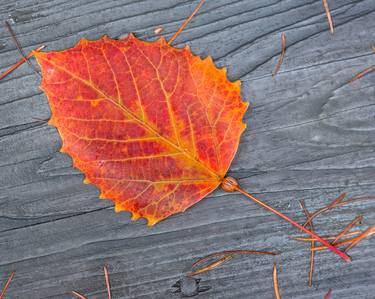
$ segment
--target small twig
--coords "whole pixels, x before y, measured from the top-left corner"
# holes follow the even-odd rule
[[[197,7],[195,9],[189,17],[181,26],[178,30],[169,41],[168,44],[171,44],[177,37],[191,20],[194,16],[199,10],[206,0],[201,0]]]
[[[325,293],[324,299],[329,299],[331,297],[331,293],[332,291],[330,288],[326,294]]]
[[[7,281],[4,286],[0,295],[0,299],[4,299],[3,298],[5,295],[6,291],[8,288],[12,280],[15,273],[14,271],[12,272],[11,273]]]
[[[286,36],[284,32],[283,32],[281,36],[281,40],[282,50],[280,55],[279,58],[278,62],[272,75],[273,79],[275,77],[278,72],[279,71],[284,59],[286,50]]]
[[[80,293],[76,291],[72,291],[72,294],[78,298],[83,299],[89,299]]]
[[[108,270],[106,266],[102,267],[104,268],[104,272],[106,284],[107,291],[108,297],[108,299],[109,299],[113,298],[111,296],[111,292],[110,283]]]
[[[327,1],[328,0],[323,0],[323,4],[327,18],[330,29],[330,31],[333,35],[334,31],[334,27],[332,18],[329,7]]]
[[[222,258],[216,261],[211,263],[203,268],[197,270],[188,274],[188,276],[192,277],[193,276],[197,276],[195,275],[201,274],[210,270],[216,267],[233,258],[233,256],[231,255],[227,255]]]
[[[353,77],[349,82],[350,83],[351,83],[361,78],[367,74],[372,72],[375,71],[375,65],[372,66],[368,68],[367,68]]]
[[[276,299],[280,299],[279,286],[278,284],[277,269],[276,263],[274,263],[273,268],[273,282],[275,295]]]
[[[363,217],[361,215],[359,216],[358,216],[349,223],[337,236],[332,243],[332,245],[336,244],[342,237],[346,235],[347,232],[359,222],[362,221]]]
[[[40,76],[41,76],[39,72],[36,69],[26,57],[27,57],[24,52],[17,38],[16,39],[16,35],[11,26],[9,23],[10,22],[5,21],[5,24],[12,37],[13,40],[16,45],[17,48],[20,54],[23,58],[29,65],[34,71],[34,72]]]
[[[27,60],[31,58],[35,53],[41,51],[41,50],[46,47],[43,45],[39,47],[31,52],[26,56],[17,61],[15,64],[8,69],[2,73],[0,75],[0,80],[9,74],[21,65]]]

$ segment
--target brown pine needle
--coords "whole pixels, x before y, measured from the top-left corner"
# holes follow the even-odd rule
[[[83,299],[89,299],[80,293],[76,291],[72,291],[72,294],[78,298]]]
[[[12,280],[15,273],[14,271],[12,272],[11,273],[7,281],[4,286],[0,295],[0,299],[4,299],[3,298],[5,295],[6,291],[8,288]]]
[[[110,283],[108,270],[106,266],[102,267],[104,268],[104,272],[106,285],[108,297],[108,299],[109,299],[113,298],[111,296],[111,292]]]
[[[195,276],[199,274],[201,274],[210,270],[216,267],[233,258],[233,256],[231,255],[227,255],[222,258],[212,263],[211,263],[203,268],[199,269],[188,274],[190,276]]]
[[[279,58],[278,62],[272,75],[273,79],[275,77],[278,72],[279,71],[284,59],[286,50],[286,36],[284,32],[283,32],[281,36],[281,39],[282,51]]]
[[[201,0],[197,7],[195,9],[189,17],[181,26],[178,30],[169,41],[168,44],[171,44],[183,30],[186,26],[191,20],[194,16],[199,10],[206,0]]]
[[[315,241],[314,238],[311,242],[310,264],[309,277],[309,287],[312,287],[313,276],[314,272],[314,265],[315,251],[314,252],[315,245]],[[304,201],[301,200],[300,203],[301,207],[303,210],[307,219],[310,217],[310,214],[305,205]],[[313,233],[314,231],[314,227],[312,221],[310,221],[309,224],[310,229]]]
[[[108,299],[111,299],[111,289],[110,285],[109,274],[108,270],[106,266],[103,267],[104,271],[104,274],[105,278],[106,286],[108,297]],[[88,299],[88,298],[77,291],[72,291],[72,294],[81,299]]]
[[[331,296],[332,291],[330,288],[326,294],[325,293],[324,299],[329,299]]]
[[[368,68],[367,68],[353,77],[349,82],[350,83],[351,83],[361,78],[367,74],[372,72],[375,71],[375,65],[372,66]]]
[[[274,263],[273,268],[273,282],[275,295],[276,299],[280,299],[282,297],[280,297],[278,281],[277,274],[277,268],[276,263]]]
[[[16,36],[16,35],[11,26],[9,23],[10,22],[5,21],[5,24],[9,32],[10,33],[13,40],[16,45],[17,49],[22,57],[23,57],[24,61],[26,61],[29,65],[34,71],[34,72],[40,76],[41,76],[39,73],[31,63],[26,57],[27,57],[24,52]]]
[[[277,253],[264,251],[246,250],[228,250],[226,251],[216,252],[208,255],[200,259],[193,263],[192,268],[196,267],[199,264],[213,257],[222,256],[232,255],[230,256],[238,255],[249,255],[253,254],[258,255],[277,255]]]
[[[351,258],[346,254],[335,247],[318,235],[305,228],[304,226],[293,220],[287,216],[265,203],[260,200],[251,194],[242,189],[234,179],[230,177],[226,177],[222,184],[222,188],[225,190],[231,190],[227,192],[232,192],[237,191],[241,193],[259,205],[283,219],[304,232],[314,238],[322,244],[330,248],[330,250],[338,255],[347,262],[351,262]]]
[[[161,26],[160,26],[156,28],[155,27],[154,34],[158,35],[164,31],[164,28]]]
[[[339,195],[336,199],[324,207],[320,209],[319,209],[310,215],[309,219],[304,223],[304,225],[308,224],[311,220],[323,213],[334,208],[335,208],[353,203],[362,202],[362,201],[371,200],[375,199],[375,197],[371,196],[360,197],[356,197],[350,198],[344,201],[345,197],[346,197],[346,193],[342,193],[344,194]]]
[[[315,239],[308,237],[304,237],[298,236],[300,237],[292,237],[293,240],[299,241],[310,242]],[[359,233],[363,233],[362,232],[358,230],[356,231],[355,231],[348,233],[345,234],[345,237],[355,236],[361,234]],[[336,236],[323,236],[324,239],[329,240],[333,240],[338,237]]]
[[[304,224],[304,226],[311,222],[314,218],[323,213],[329,210],[334,208],[345,199],[346,195],[346,193],[343,193],[333,201],[326,206],[320,209],[319,209],[310,215]]]
[[[42,45],[31,52],[26,56],[22,58],[18,61],[12,66],[8,69],[2,73],[0,75],[0,80],[5,77],[21,65],[27,60],[31,58],[35,53],[36,52],[41,51],[46,46]]]
[[[347,232],[349,232],[349,230],[359,222],[362,221],[363,217],[361,215],[359,216],[358,216],[349,223],[337,236],[332,243],[333,245],[337,243],[342,237],[346,235]]]
[[[353,242],[348,245],[348,247],[343,251],[347,252],[351,249],[355,247],[359,242],[375,233],[375,224],[367,229],[359,236],[353,240]]]
[[[348,252],[347,251],[352,248],[356,245],[362,240],[374,234],[375,234],[375,225],[371,227],[370,227],[358,236],[350,239],[344,240],[334,245],[337,247],[339,247],[348,244],[353,244],[350,249],[346,248],[344,251]],[[320,246],[314,248],[314,251],[319,251],[328,249],[326,247],[326,246]]]
[[[334,27],[332,18],[328,4],[327,0],[323,0],[323,7],[324,5],[325,12],[327,16],[328,23],[330,28],[330,31],[333,35],[334,31]]]

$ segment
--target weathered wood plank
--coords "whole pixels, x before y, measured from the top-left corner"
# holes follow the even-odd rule
[[[284,252],[275,259],[282,269],[280,282],[283,298],[320,298],[328,288],[332,288],[334,298],[374,298],[375,260],[372,248],[373,240],[367,240],[352,252],[354,262],[347,266],[330,253],[318,254],[314,289],[307,288],[308,251],[305,245],[292,241],[287,237],[297,232],[293,228],[239,196],[217,191],[185,213],[171,218],[150,229],[143,220],[131,222],[127,213],[115,214],[109,201],[99,201],[97,188],[82,184],[83,175],[71,167],[71,158],[59,153],[60,139],[55,129],[37,119],[48,119],[50,112],[45,97],[38,88],[39,78],[25,65],[1,82],[0,118],[0,281],[4,281],[11,270],[16,270],[16,275],[8,292],[8,298],[71,298],[69,292],[74,289],[81,290],[91,298],[103,298],[105,292],[101,266],[108,263],[115,298],[176,298],[168,290],[195,259],[211,252],[233,248],[278,250]],[[375,195],[375,75],[371,74],[352,84],[348,84],[349,79],[360,70],[375,63],[370,49],[375,40],[375,2],[371,0],[341,0],[329,1],[336,27],[335,35],[330,35],[321,1],[313,0],[236,0],[208,1],[175,43],[178,47],[188,43],[194,52],[203,56],[212,55],[218,66],[227,66],[230,79],[241,79],[244,98],[250,101],[252,107],[246,118],[248,126],[230,173],[241,180],[242,186],[302,222],[303,217],[297,200],[304,198],[310,209],[319,207],[342,192],[357,195]],[[40,44],[45,44],[52,50],[73,46],[81,37],[95,39],[105,34],[116,38],[131,31],[147,40],[155,39],[153,28],[163,24],[166,38],[170,37],[195,6],[197,1],[179,0],[106,1],[24,0],[12,2],[0,1],[0,20],[10,19],[24,48],[28,51]],[[213,288],[199,298],[273,298],[271,272],[273,259],[266,257],[248,257],[233,260],[202,276],[204,282]],[[317,218],[316,225],[320,232],[337,231],[359,213],[365,216],[363,226],[375,223],[375,203],[367,202],[330,213],[328,219]],[[0,28],[0,68],[5,69],[20,57],[6,30]],[[286,32],[288,46],[286,58],[279,74],[272,80],[271,74],[280,52],[280,32]]]

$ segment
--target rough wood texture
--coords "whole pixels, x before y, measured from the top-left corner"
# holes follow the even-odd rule
[[[237,195],[218,191],[183,214],[171,218],[152,228],[147,228],[144,221],[131,222],[127,213],[115,214],[110,202],[99,200],[96,188],[82,184],[82,175],[71,167],[70,157],[59,153],[60,139],[55,129],[38,120],[48,118],[50,113],[46,98],[38,88],[40,78],[26,64],[0,83],[0,281],[5,281],[10,271],[17,271],[6,298],[71,298],[70,290],[80,290],[91,298],[104,298],[105,292],[102,264],[109,265],[114,298],[179,298],[167,290],[197,258],[215,251],[237,248],[278,250],[283,253],[276,258],[264,257],[243,257],[233,260],[202,276],[202,282],[213,287],[210,291],[200,294],[198,298],[273,298],[272,265],[275,259],[282,270],[279,277],[282,298],[322,298],[329,287],[333,289],[332,298],[375,298],[375,270],[374,239],[366,240],[351,252],[354,262],[347,265],[330,253],[318,254],[314,288],[308,289],[308,245],[289,240],[290,236],[298,233],[286,223]],[[245,120],[249,124],[230,174],[240,179],[242,186],[301,222],[304,218],[297,201],[303,198],[311,211],[344,192],[354,195],[375,195],[375,74],[371,74],[351,84],[346,83],[352,76],[375,61],[371,49],[375,42],[375,0],[329,0],[336,31],[334,35],[330,33],[321,1],[313,0],[209,0],[175,42],[176,47],[189,44],[194,52],[203,56],[211,54],[219,67],[226,65],[231,79],[242,79],[243,97],[251,102],[252,108]],[[34,0],[0,1],[0,20],[13,20],[13,27],[26,51],[44,43],[51,50],[73,46],[81,37],[95,39],[105,34],[116,38],[130,31],[147,40],[155,39],[153,29],[162,24],[166,38],[170,37],[194,8],[198,1],[182,0],[125,0],[121,1],[109,0]],[[359,213],[365,216],[364,225],[375,223],[375,201],[343,208],[317,219],[315,226],[318,232],[338,231]],[[19,55],[7,31],[0,27],[0,66],[3,70],[18,59]],[[279,56],[281,31],[286,33],[288,47],[284,63],[274,81],[270,76]]]

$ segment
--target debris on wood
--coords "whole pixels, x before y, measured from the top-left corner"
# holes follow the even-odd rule
[[[157,35],[161,34],[164,30],[165,29],[161,26],[160,26],[156,28],[155,27],[154,34]]]

